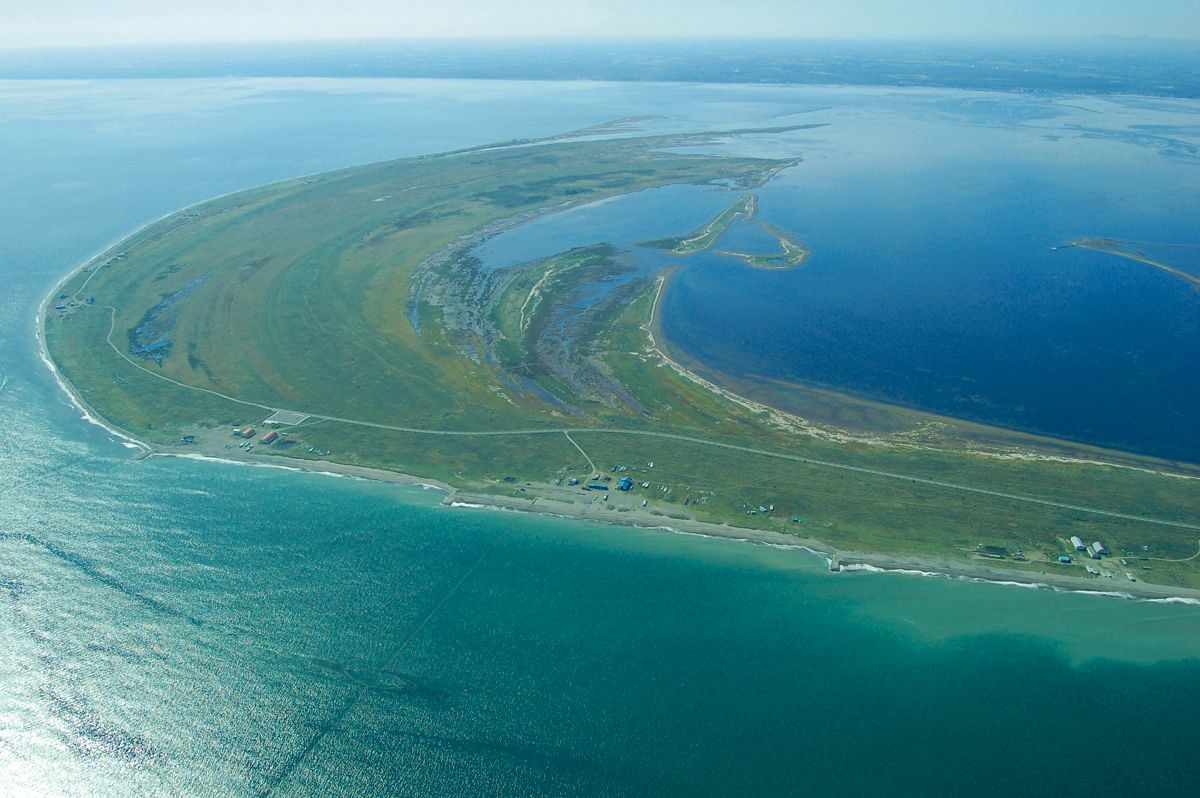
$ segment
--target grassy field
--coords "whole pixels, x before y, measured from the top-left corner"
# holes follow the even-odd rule
[[[754,187],[789,162],[675,154],[670,148],[708,139],[706,135],[579,141],[570,137],[377,164],[268,186],[199,205],[149,226],[70,277],[45,306],[44,333],[48,352],[79,397],[107,421],[154,445],[177,448],[188,435],[196,452],[237,455],[233,425],[260,425],[275,408],[301,411],[313,417],[255,454],[339,462],[413,474],[495,496],[532,496],[550,490],[572,502],[590,498],[565,480],[594,476],[589,461],[606,477],[632,476],[636,487],[605,506],[664,518],[685,517],[824,540],[841,549],[975,559],[1003,548],[1013,569],[1044,568],[1068,549],[1069,536],[1104,541],[1116,556],[1099,565],[1123,580],[1127,570],[1147,581],[1200,588],[1200,519],[1200,484],[1191,465],[1162,463],[988,428],[957,426],[948,434],[924,416],[824,393],[804,399],[862,422],[832,429],[712,390],[666,356],[652,324],[661,276],[631,278],[582,311],[579,298],[599,282],[629,275],[621,252],[602,243],[490,275],[470,255],[470,245],[503,228],[562,206],[670,184],[723,182],[736,200],[719,217],[663,248],[713,246],[736,217],[754,213]],[[1080,562],[1064,568],[1085,575]],[[1029,563],[1011,559],[1019,548]]]

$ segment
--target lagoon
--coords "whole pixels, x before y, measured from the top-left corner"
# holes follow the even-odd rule
[[[724,152],[804,159],[759,190],[759,217],[806,243],[814,252],[801,269],[762,271],[714,250],[686,259],[662,305],[662,324],[669,341],[704,372],[743,382],[775,382],[774,399],[788,405],[787,383],[833,390],[938,414],[1173,460],[1200,462],[1200,311],[1200,293],[1187,281],[1125,258],[1064,245],[1089,235],[1128,241],[1183,270],[1194,268],[1200,237],[1193,210],[1200,201],[1200,105],[1193,101],[1012,95],[971,92],[801,88],[786,92],[748,91],[739,119],[760,124],[783,120],[821,126],[767,136],[732,137],[720,144]],[[676,260],[636,246],[647,238],[692,230],[738,196],[733,190],[666,188],[566,212],[513,230],[479,248],[484,263],[512,264],[604,240],[623,245],[651,269]],[[715,249],[769,253],[779,249],[758,223],[738,222]]]
[[[0,84],[0,147],[17,164],[0,199],[0,380],[0,780],[12,795],[467,795],[480,793],[591,795],[686,794],[912,794],[966,790],[979,794],[1173,794],[1197,780],[1195,715],[1200,708],[1200,607],[896,575],[828,574],[823,561],[803,551],[442,506],[438,493],[277,470],[157,457],[134,463],[133,452],[77,416],[38,359],[32,335],[36,304],[60,276],[100,247],[163,213],[206,197],[297,174],[517,136],[540,135],[669,107],[697,130],[814,102],[806,92],[729,87],[407,81],[207,80]],[[817,230],[777,222],[828,256]],[[1098,770],[1086,758],[1096,750],[1118,764]],[[713,260],[680,275],[734,266]],[[779,192],[810,163],[778,178]],[[704,197],[695,222],[711,216]]]

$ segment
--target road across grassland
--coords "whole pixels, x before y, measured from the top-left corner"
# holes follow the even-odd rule
[[[1200,524],[1141,516],[949,482],[835,462],[673,433],[615,428],[562,427],[475,431],[459,430],[441,430],[401,426],[319,414],[301,410],[282,409],[256,402],[236,398],[213,390],[190,385],[154,371],[138,363],[117,347],[111,340],[116,321],[116,309],[111,306],[101,306],[110,311],[110,327],[106,342],[122,358],[136,368],[156,378],[182,388],[201,392],[239,404],[274,413],[289,413],[314,419],[409,434],[467,437],[542,435],[564,435],[588,461],[594,472],[595,466],[585,452],[571,436],[589,434],[627,435],[678,441],[796,462],[812,466],[839,470],[866,475],[1082,513],[1161,526],[1200,531]]]

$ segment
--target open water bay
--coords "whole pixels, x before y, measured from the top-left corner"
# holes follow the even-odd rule
[[[132,460],[134,452],[78,416],[38,358],[33,333],[36,305],[62,274],[108,243],[167,211],[223,192],[340,166],[561,130],[669,109],[674,124],[697,129],[759,121],[776,107],[818,107],[828,99],[800,90],[740,87],[343,80],[0,83],[0,150],[5,163],[0,209],[0,796],[83,796],[951,794],[1178,795],[1200,780],[1195,719],[1200,712],[1200,608],[930,578],[826,572],[824,561],[803,551],[443,506],[438,493],[279,470],[175,459]]]
[[[638,247],[645,240],[688,233],[735,201],[741,189],[705,187],[657,189],[541,219],[480,246],[484,261],[502,266],[602,240],[621,244],[651,269],[682,261],[662,304],[662,327],[671,344],[706,373],[775,386],[774,397],[787,402],[787,384],[804,384],[959,418],[1186,462],[1200,462],[1200,291],[1195,280],[1124,257],[1068,245],[1083,237],[1131,242],[1125,249],[1194,276],[1200,249],[1200,106],[1195,101],[1037,96],[887,89],[804,89],[765,91],[742,87],[748,102],[731,119],[710,118],[713,129],[796,124],[801,129],[727,138],[707,150],[803,159],[760,188],[757,219],[737,222],[711,251],[681,259]],[[753,269],[731,253],[771,254],[781,249],[762,221],[805,243],[813,253],[800,269]],[[671,117],[647,125],[687,124]]]

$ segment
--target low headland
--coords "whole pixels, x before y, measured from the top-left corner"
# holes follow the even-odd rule
[[[1193,273],[1151,256],[1146,250],[1151,247],[1174,249],[1194,249],[1190,245],[1178,244],[1153,244],[1098,237],[1081,237],[1054,249],[1058,250],[1078,247],[1116,256],[1152,267],[1190,284],[1194,290],[1200,291],[1200,274]]]
[[[642,275],[619,249],[602,241],[509,269],[489,270],[474,256],[475,245],[506,228],[573,205],[660,186],[719,182],[738,194],[728,209],[698,231],[654,244],[679,256],[716,247],[734,219],[755,217],[755,188],[795,161],[677,153],[679,148],[732,133],[598,139],[567,135],[377,164],[277,183],[193,206],[150,225],[70,274],[43,304],[39,326],[44,355],[84,412],[150,453],[202,457],[436,486],[447,493],[445,503],[488,506],[810,548],[838,567],[871,566],[1147,597],[1200,596],[1200,468],[1062,442],[814,393],[810,399],[852,414],[856,423],[839,425],[781,409],[702,375],[672,351],[657,321],[669,274]],[[771,226],[782,247],[751,266],[799,267],[812,253]]]

